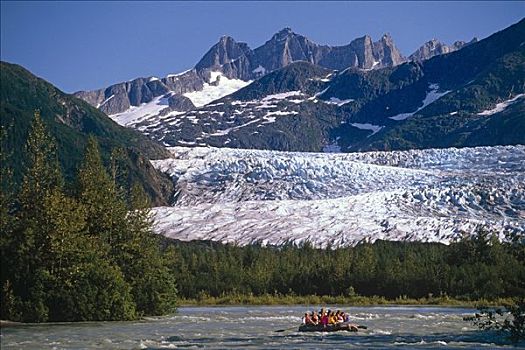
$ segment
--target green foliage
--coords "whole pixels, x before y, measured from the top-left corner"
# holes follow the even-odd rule
[[[525,299],[521,299],[512,303],[506,304],[501,308],[478,307],[479,312],[472,316],[463,318],[466,321],[471,322],[481,330],[493,330],[500,331],[512,341],[516,343],[525,340]]]
[[[9,158],[2,165],[13,169],[12,179],[14,185],[19,186],[25,173],[24,145],[31,126],[34,109],[40,109],[42,121],[51,136],[55,139],[56,154],[64,172],[65,179],[69,182],[74,179],[89,135],[95,135],[100,144],[102,158],[108,162],[113,148],[120,148],[131,154],[142,154],[151,159],[167,156],[168,152],[162,147],[138,132],[118,125],[103,113],[82,100],[64,93],[44,80],[37,77],[18,65],[0,62],[0,127],[9,131],[5,139],[4,146],[18,156]],[[146,163],[126,162],[126,168],[131,178],[141,180],[150,198],[160,205],[165,204],[170,196],[169,182],[152,169],[145,169]]]
[[[128,206],[124,191],[117,185],[115,171],[110,177],[104,166],[95,137],[89,139],[84,160],[80,168],[74,198],[65,194],[54,140],[49,135],[37,112],[27,142],[27,167],[19,194],[8,192],[8,186],[2,186],[2,204],[7,204],[2,209],[2,233],[0,242],[2,265],[1,288],[2,305],[0,309],[2,319],[31,322],[57,321],[118,320],[134,319],[141,315],[157,315],[174,311],[176,289],[173,275],[168,269],[155,236],[151,231],[148,197],[138,184],[131,189],[130,202],[133,206]]]
[[[336,249],[315,249],[308,245],[302,246],[267,247],[255,246],[240,247],[209,242],[169,242],[169,255],[178,285],[180,296],[185,299],[220,298],[237,295],[260,297],[267,295],[294,295],[300,298],[314,295],[335,297],[356,296],[372,297],[377,295],[390,300],[401,298],[416,300],[429,297],[446,299],[450,297],[465,300],[493,300],[525,294],[523,282],[525,275],[525,265],[512,244],[499,242],[494,236],[481,229],[471,238],[466,238],[449,246],[433,243],[377,241],[373,244],[365,243],[352,247]]]
[[[80,201],[86,209],[87,215],[86,220],[87,222],[86,233],[93,237],[97,237],[107,244],[110,249],[117,250],[122,239],[121,235],[125,233],[126,229],[126,222],[125,218],[127,211],[122,195],[118,190],[116,183],[107,172],[103,164],[96,139],[92,135],[88,140],[83,162],[80,167],[77,179],[78,183],[77,189]]]
[[[133,232],[132,236],[126,238],[119,255],[119,264],[127,277],[132,289],[137,308],[142,315],[156,315],[169,313],[175,310],[176,302],[175,295],[176,291],[175,278],[166,266],[165,261],[159,250],[160,244],[157,236],[151,231],[152,223],[149,200],[139,184],[135,183],[130,190],[131,206],[131,211],[127,214],[128,232]]]

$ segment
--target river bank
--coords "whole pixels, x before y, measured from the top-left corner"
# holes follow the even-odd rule
[[[400,297],[395,299],[389,299],[379,296],[327,296],[309,295],[305,296],[274,294],[266,294],[257,296],[250,294],[229,294],[216,297],[205,294],[201,294],[198,298],[190,299],[179,299],[178,305],[183,306],[197,306],[250,305],[254,306],[273,305],[319,305],[332,304],[352,306],[376,306],[395,305],[399,306],[414,305],[425,306],[423,305],[438,306],[467,307],[474,308],[480,306],[499,306],[513,302],[511,298],[499,298],[491,300],[481,299],[476,300],[453,298],[446,296],[435,297],[431,296],[417,299],[404,297]]]
[[[367,296],[323,296],[311,295],[305,296],[273,294],[268,294],[257,296],[246,294],[233,294],[216,297],[203,294],[197,299],[179,299],[178,304],[179,308],[192,307],[212,307],[235,306],[276,306],[280,305],[293,306],[328,305],[338,305],[348,307],[411,306],[417,306],[469,308],[500,306],[506,304],[512,303],[512,299],[508,298],[500,298],[492,300],[481,299],[475,300],[453,298],[445,296],[437,297],[431,296],[417,299],[400,297],[395,299],[389,299],[379,296],[365,297]],[[28,325],[35,325],[38,323],[30,323],[18,322],[7,320],[0,320],[0,328],[21,326]],[[53,322],[41,324],[59,324],[62,322]]]

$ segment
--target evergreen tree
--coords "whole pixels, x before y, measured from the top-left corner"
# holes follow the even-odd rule
[[[46,213],[46,202],[49,196],[61,190],[63,182],[56,152],[56,145],[53,139],[48,134],[38,111],[36,111],[27,141],[26,148],[27,169],[24,176],[19,196],[19,209],[17,213],[17,224],[11,243],[13,251],[13,275],[12,273],[14,294],[20,297],[20,311],[22,320],[43,321],[47,320],[49,311],[46,301],[46,292],[50,280],[47,268],[50,264],[49,247],[51,230]]]
[[[100,154],[98,143],[94,137],[90,135],[83,160],[78,173],[78,197],[80,201],[86,208],[86,217],[87,225],[86,232],[89,236],[98,238],[104,243],[106,248],[114,251],[119,249],[118,245],[122,240],[122,236],[127,232],[126,223],[126,219],[127,209],[123,197],[112,178],[108,174],[103,164]]]
[[[88,143],[84,160],[80,168],[78,179],[79,187],[79,198],[86,208],[87,212],[87,231],[88,236],[100,239],[111,262],[117,265],[122,272],[125,280],[130,286],[138,314],[156,315],[172,311],[174,309],[176,289],[173,277],[168,269],[160,251],[159,243],[151,230],[152,223],[149,210],[149,201],[139,185],[135,184],[130,191],[130,208],[126,204],[125,196],[117,185],[118,170],[112,162],[111,175],[106,171],[101,158],[96,140],[92,136]]]
[[[1,271],[0,278],[0,319],[17,319],[21,316],[16,312],[17,299],[13,292],[12,279],[15,267],[12,263],[12,243],[14,230],[16,223],[14,216],[12,214],[14,202],[14,198],[12,176],[12,170],[5,166],[0,166],[0,266]],[[0,130],[0,164],[7,164],[10,155],[7,145],[7,131],[3,126]]]
[[[1,243],[2,253],[2,316],[12,320],[38,322],[45,321],[103,320],[120,319],[132,319],[135,315],[134,303],[131,299],[130,288],[125,282],[119,268],[108,263],[98,240],[92,240],[84,234],[87,221],[87,210],[75,200],[67,197],[63,192],[63,182],[60,167],[57,159],[55,142],[48,134],[38,112],[33,121],[26,148],[27,166],[15,211],[2,211],[1,215],[15,224],[1,226],[10,228],[3,231]],[[2,204],[7,201],[7,196],[2,195]]]
[[[131,209],[127,216],[128,228],[127,237],[121,245],[121,249],[117,257],[119,264],[132,288],[132,292],[139,312],[145,315],[157,315],[175,311],[176,299],[176,289],[174,277],[167,266],[167,262],[160,249],[160,242],[151,229],[153,223],[151,217],[149,200],[139,183],[134,183],[131,189],[130,197]]]

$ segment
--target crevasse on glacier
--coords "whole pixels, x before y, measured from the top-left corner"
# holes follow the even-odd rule
[[[153,162],[156,167],[170,175],[176,184],[177,192],[174,206],[155,208],[156,232],[170,237],[184,240],[205,239],[244,244],[259,242],[266,244],[298,243],[308,241],[317,246],[344,246],[377,239],[434,241],[447,243],[482,224],[501,233],[509,229],[525,232],[525,146],[499,146],[457,149],[453,148],[403,151],[338,154],[284,152],[201,147],[191,148],[177,147],[171,148],[172,158]]]

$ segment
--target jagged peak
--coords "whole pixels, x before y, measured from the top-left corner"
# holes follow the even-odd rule
[[[431,38],[433,39],[427,41],[424,45],[425,46],[438,47],[436,46],[442,45],[446,45],[446,44],[435,38]]]
[[[384,33],[381,38],[381,41],[392,41],[393,39],[390,33],[386,32],[388,33]]]
[[[370,35],[366,34],[364,35],[353,40],[352,40],[353,42],[360,41],[368,41],[372,42],[372,39]]]
[[[234,38],[230,36],[226,35],[222,35],[224,36],[221,36],[218,42],[219,43],[225,43],[231,41],[236,42]]]
[[[272,40],[280,40],[293,36],[297,35],[298,34],[294,33],[290,27],[285,27],[276,33],[272,36]]]
[[[294,33],[290,27],[286,27],[282,29],[276,34],[282,34],[280,35],[287,34],[294,34]]]

